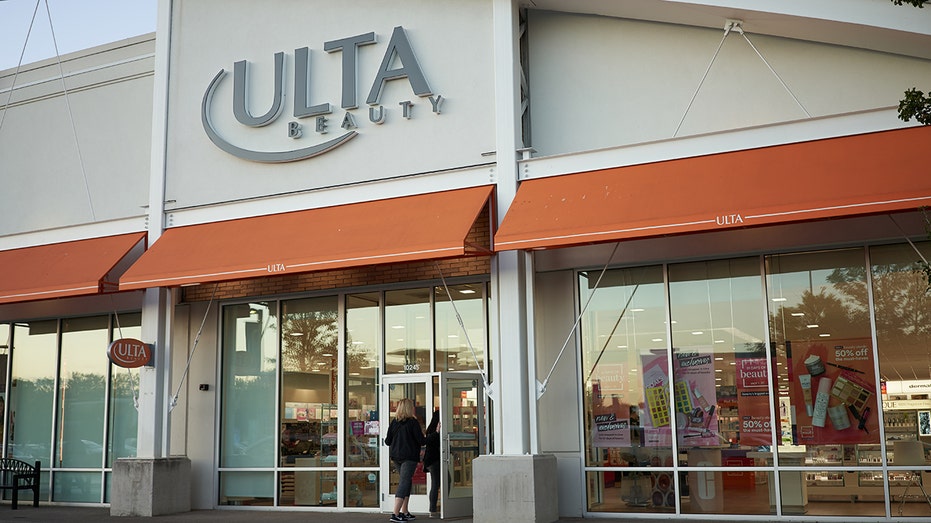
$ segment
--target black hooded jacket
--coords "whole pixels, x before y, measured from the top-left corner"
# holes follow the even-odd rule
[[[394,461],[420,461],[420,452],[421,448],[424,444],[425,440],[420,424],[415,418],[409,418],[403,421],[393,420],[389,426],[385,440],[385,442],[389,447],[389,457]]]

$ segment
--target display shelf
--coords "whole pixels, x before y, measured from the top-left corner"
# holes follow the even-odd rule
[[[884,412],[884,426],[886,437],[887,446],[891,447],[896,441],[913,440],[917,439],[918,435],[918,427],[917,412],[912,410],[906,411],[888,411]]]
[[[805,460],[805,465],[840,466],[843,464],[844,452],[844,445],[819,445],[817,446],[808,446],[807,453]]]
[[[867,466],[878,466],[882,464],[882,453],[881,446],[877,444],[862,444],[857,446],[857,464]]]
[[[810,472],[806,474],[806,482],[809,487],[841,487],[845,486],[845,478],[843,472]],[[809,490],[810,494],[813,491]]]

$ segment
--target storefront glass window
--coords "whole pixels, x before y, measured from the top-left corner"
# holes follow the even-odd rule
[[[108,360],[100,355],[109,343],[109,320],[107,316],[66,319],[62,321],[62,336],[60,382],[58,393],[59,416],[55,444],[56,466],[66,468],[99,468],[103,466],[103,446],[106,388]],[[100,493],[98,488],[92,500],[98,500]]]
[[[872,341],[867,287],[866,253],[864,249],[840,250],[771,256],[765,258],[771,340],[775,348],[776,397],[779,411],[780,443],[777,448],[780,467],[820,467],[831,473],[830,467],[855,466],[880,466],[881,462],[873,462],[871,456],[880,450],[880,430],[877,413],[880,390],[875,378],[875,351]],[[827,505],[804,502],[825,500],[816,492],[805,493],[805,486],[817,486],[816,474],[787,470],[780,473],[784,514],[805,513],[818,515]],[[830,513],[837,515],[859,515],[863,512],[857,507],[843,507]],[[858,482],[855,474],[845,481],[845,488],[853,490]]]
[[[485,344],[487,337],[485,330],[486,322],[486,313],[484,305],[486,301],[484,284],[448,285],[448,294],[446,287],[439,286],[434,289],[436,326],[436,371],[480,371],[484,369]]]
[[[275,465],[279,439],[276,411],[276,376],[278,365],[278,340],[277,305],[273,302],[254,302],[224,307],[223,313],[222,352],[222,380],[223,394],[221,404],[220,466],[232,468],[271,467]],[[274,480],[271,474],[230,473],[221,475],[220,504],[250,504],[274,498]],[[257,477],[265,478],[269,481],[256,481]]]
[[[672,330],[674,411],[680,457],[685,455],[684,465],[691,467],[753,467],[759,446],[769,448],[772,444],[772,435],[767,354],[764,341],[766,325],[762,314],[764,300],[759,258],[736,259],[669,265],[669,293]],[[689,496],[682,498],[682,513],[721,513],[770,514],[770,497],[766,484],[757,486],[753,471],[717,472],[692,471],[688,475],[688,485],[702,486],[710,481],[717,495],[704,496],[696,489],[689,488]]]
[[[281,367],[282,371],[281,430],[280,460],[282,466],[295,464],[296,459],[315,459],[311,462],[304,461],[304,466],[337,466],[339,444],[337,434],[338,413],[337,408],[338,344],[337,297],[323,297],[283,302]]]
[[[10,324],[0,324],[0,390],[0,420],[4,420],[0,425],[0,442],[5,441],[5,428],[8,422],[6,416],[7,396],[6,398],[7,367],[10,351],[10,347],[12,343]]]
[[[11,397],[9,411],[8,456],[31,463],[39,459],[43,468],[50,468],[53,414],[57,353],[57,319],[14,324],[13,333]]]
[[[379,398],[378,373],[380,358],[378,339],[379,327],[380,293],[365,293],[346,296],[346,325],[345,346],[347,374],[346,379],[346,415],[347,425],[345,446],[347,467],[377,467],[379,463],[379,431],[378,402]],[[347,504],[351,505],[359,500],[353,494],[353,499],[347,499]],[[358,488],[366,485],[357,484]]]
[[[385,292],[385,370],[387,374],[429,372],[430,368],[433,340],[431,314],[431,288],[420,288]]]
[[[590,511],[626,512],[655,504],[651,511],[675,511],[675,497],[670,469],[674,464],[672,453],[672,425],[670,388],[665,293],[662,266],[607,271],[602,277],[601,271],[580,272],[580,303],[587,306],[580,325],[582,340],[582,371],[584,383],[585,461],[587,466],[605,467],[609,470],[587,474],[588,507]],[[654,493],[652,487],[655,481],[667,486],[667,491]]]
[[[115,458],[136,457],[138,413],[134,405],[134,395],[138,395],[140,369],[126,369],[110,364],[111,377],[108,451],[107,466],[111,468]],[[141,339],[141,314],[136,312],[131,314],[119,314],[114,317],[113,332],[110,340],[125,338]]]
[[[890,465],[921,467],[928,466],[931,438],[931,337],[931,282],[917,261],[922,258],[931,260],[931,244],[926,242],[912,245],[906,244],[870,248],[872,283],[880,377],[885,389],[883,408],[886,450],[885,456],[891,458]],[[928,471],[920,472],[912,470],[890,473],[890,487],[894,493],[902,494],[909,481],[917,479],[925,485],[931,485],[931,476]]]

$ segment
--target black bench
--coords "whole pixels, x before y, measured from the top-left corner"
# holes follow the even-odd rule
[[[41,464],[39,460],[33,465],[17,459],[9,458],[0,458],[0,491],[9,489],[12,490],[12,509],[17,509],[18,503],[18,490],[33,490],[33,506],[38,507],[39,499],[40,477]]]

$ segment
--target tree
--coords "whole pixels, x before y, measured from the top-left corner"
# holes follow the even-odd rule
[[[905,98],[900,101],[898,108],[898,114],[900,119],[907,122],[913,117],[920,123],[927,125],[931,125],[931,93],[926,97],[923,92],[914,87],[904,92]],[[925,3],[931,0],[892,0],[894,5],[900,6],[904,3],[919,8],[923,8]]]
[[[931,93],[927,96],[921,91],[916,88],[912,88],[904,92],[905,98],[900,101],[898,108],[899,119],[907,122],[913,117],[920,123],[927,125],[931,125]]]

